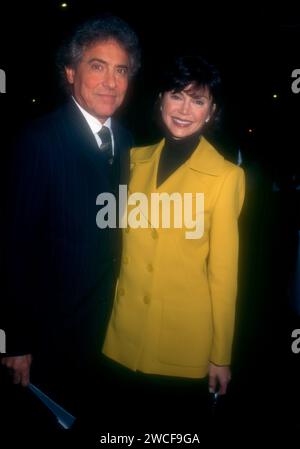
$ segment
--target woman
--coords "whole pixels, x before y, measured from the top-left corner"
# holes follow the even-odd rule
[[[188,192],[194,201],[198,194],[204,194],[204,210],[192,210],[189,222],[182,220],[183,212],[171,204],[172,211],[178,211],[168,227],[164,227],[153,213],[141,210],[143,227],[129,226],[124,230],[123,260],[112,313],[103,349],[104,355],[133,371],[169,380],[205,379],[208,374],[210,391],[225,394],[230,378],[230,361],[234,324],[237,283],[238,243],[238,218],[244,198],[244,175],[242,169],[225,160],[203,136],[204,129],[217,113],[220,87],[220,79],[217,70],[199,57],[182,57],[175,60],[163,78],[160,96],[160,111],[165,137],[156,145],[133,149],[131,155],[131,177],[128,195],[142,193],[146,195],[151,205],[151,194],[156,193],[180,194],[181,199]],[[197,219],[203,229],[192,237],[189,233],[191,223],[196,225]],[[149,227],[144,226],[148,219]],[[130,203],[128,209],[130,219]]]

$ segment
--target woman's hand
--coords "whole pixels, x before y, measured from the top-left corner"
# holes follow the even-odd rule
[[[229,366],[220,366],[216,365],[211,362],[209,364],[209,392],[214,393],[218,392],[221,396],[222,395],[226,394],[228,385],[231,379],[231,371]]]

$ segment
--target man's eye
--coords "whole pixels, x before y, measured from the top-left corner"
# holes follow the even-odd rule
[[[126,67],[121,67],[117,69],[117,73],[124,76],[128,74],[128,68]]]
[[[92,70],[94,70],[98,71],[102,69],[102,68],[101,64],[99,64],[93,63],[91,66]]]

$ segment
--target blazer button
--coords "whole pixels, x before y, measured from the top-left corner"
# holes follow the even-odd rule
[[[125,233],[129,234],[127,233],[129,233],[129,229],[131,228],[127,227],[125,229]]]
[[[125,289],[121,287],[120,289],[119,287],[119,296],[124,296],[125,294]]]
[[[126,255],[123,259],[123,263],[126,264],[130,263],[129,262],[129,259]]]
[[[158,234],[156,230],[154,229],[152,229],[151,233],[152,237],[154,240],[158,238]]]
[[[148,264],[147,267],[148,272],[153,272],[153,265],[152,264]]]
[[[150,303],[150,299],[149,296],[145,295],[143,299],[143,300],[145,304],[149,304]]]

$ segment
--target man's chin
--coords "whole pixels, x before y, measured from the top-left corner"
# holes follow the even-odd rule
[[[103,122],[105,121],[115,113],[116,109],[117,108],[104,108],[106,109],[97,110],[92,114],[101,121]]]

